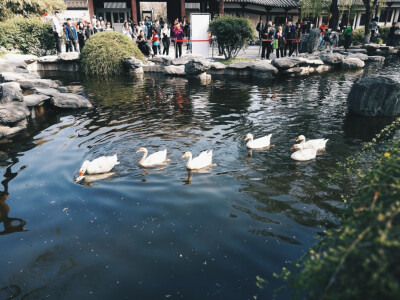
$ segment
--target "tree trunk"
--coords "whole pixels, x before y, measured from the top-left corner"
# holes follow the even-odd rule
[[[331,11],[332,15],[330,22],[331,28],[335,31],[338,29],[339,17],[338,0],[332,0],[330,8],[330,13]]]
[[[364,44],[368,44],[370,41],[370,25],[372,17],[372,12],[376,10],[378,7],[378,0],[373,0],[372,5],[372,7],[370,1],[371,0],[363,0],[364,5],[366,9],[365,29]]]
[[[366,10],[365,25],[365,29],[364,42],[362,43],[367,44],[370,42],[370,32],[371,14],[371,10],[370,1],[368,0],[363,0],[364,5]]]

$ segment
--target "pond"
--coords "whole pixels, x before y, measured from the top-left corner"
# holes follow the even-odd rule
[[[28,130],[23,134],[0,142],[0,157],[3,191],[0,195],[0,214],[9,218],[0,237],[0,299],[6,295],[18,295],[16,299],[182,299],[249,299],[256,295],[263,299],[270,298],[278,284],[271,275],[302,255],[325,228],[335,226],[343,203],[340,196],[348,187],[347,183],[326,186],[322,181],[337,168],[336,163],[346,160],[392,120],[387,118],[367,119],[349,115],[346,108],[346,97],[354,81],[365,73],[400,74],[400,60],[393,60],[382,68],[371,65],[362,72],[337,72],[298,78],[281,78],[271,81],[252,81],[242,78],[214,76],[211,85],[203,86],[183,78],[175,78],[158,75],[145,75],[143,79],[120,77],[108,80],[75,76],[55,76],[72,90],[87,96],[94,105],[94,110],[71,113],[43,113],[30,123]],[[117,153],[120,162],[111,177],[93,182],[74,183],[74,176],[84,160]],[[299,163],[290,159],[291,147],[300,133],[309,138],[328,138],[327,150],[314,161]],[[184,152],[190,150],[196,155],[204,149],[213,149],[215,166],[207,172],[189,174],[181,157]],[[167,148],[170,161],[165,167],[144,169],[137,164],[142,155],[135,152],[141,147],[147,147],[150,153]],[[272,133],[271,149],[249,153],[243,141],[248,132],[258,137]],[[262,292],[256,286],[256,275],[265,278],[269,283]]]

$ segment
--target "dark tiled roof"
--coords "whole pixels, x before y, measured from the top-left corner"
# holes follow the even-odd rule
[[[244,3],[260,5],[264,6],[277,7],[298,7],[298,1],[292,0],[224,0],[224,2],[229,3]]]

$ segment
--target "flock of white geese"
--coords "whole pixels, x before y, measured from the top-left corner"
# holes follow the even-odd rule
[[[328,139],[315,139],[306,141],[305,136],[301,135],[296,139],[301,143],[293,145],[292,150],[298,150],[291,155],[291,159],[298,161],[308,161],[316,158],[318,152],[325,150]],[[85,160],[79,170],[79,175],[74,182],[80,182],[85,178],[85,174],[91,175],[106,174],[110,172],[115,166],[119,164],[117,155],[111,156],[103,156],[91,161]],[[187,170],[200,170],[215,165],[212,161],[212,150],[207,150],[200,153],[197,157],[193,157],[191,152],[185,152],[182,157],[187,159],[186,166]],[[146,168],[158,166],[165,164],[168,161],[167,156],[167,149],[148,155],[148,150],[145,148],[140,148],[137,153],[142,152],[143,156],[139,162],[141,166]],[[272,134],[260,138],[254,139],[253,135],[249,133],[245,138],[247,148],[254,150],[264,150],[271,146],[270,142]]]

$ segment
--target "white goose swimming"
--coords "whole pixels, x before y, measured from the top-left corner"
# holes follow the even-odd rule
[[[306,161],[311,160],[316,158],[317,153],[317,149],[304,149],[302,145],[300,144],[294,144],[291,149],[294,150],[299,150],[295,152],[291,155],[291,157],[292,159],[298,161]]]
[[[306,141],[306,139],[304,135],[300,135],[297,139],[296,141],[301,141],[300,145],[302,145],[303,149],[314,149],[321,150],[325,149],[328,139],[315,139]]]
[[[144,167],[150,167],[159,165],[164,164],[167,160],[167,149],[160,151],[154,153],[148,156],[148,150],[145,148],[140,148],[137,152],[137,153],[142,152],[144,153],[142,158],[139,162],[140,165]]]
[[[249,133],[249,134],[246,135],[245,140],[249,140],[246,144],[247,147],[251,149],[260,149],[265,148],[270,146],[270,141],[272,134],[270,134],[266,136],[260,138],[254,139],[253,135]]]
[[[208,167],[213,165],[212,162],[212,150],[208,151],[207,150],[202,152],[201,152],[199,156],[192,158],[192,153],[190,152],[185,152],[182,158],[187,158],[186,168],[190,170],[197,170]]]
[[[81,167],[78,172],[79,173],[79,177],[75,180],[75,182],[79,182],[80,181],[84,178],[84,174],[90,174],[88,175],[107,173],[111,171],[115,166],[119,164],[118,159],[116,154],[112,156],[103,156],[93,160],[94,161],[90,161],[88,160],[84,161]]]

